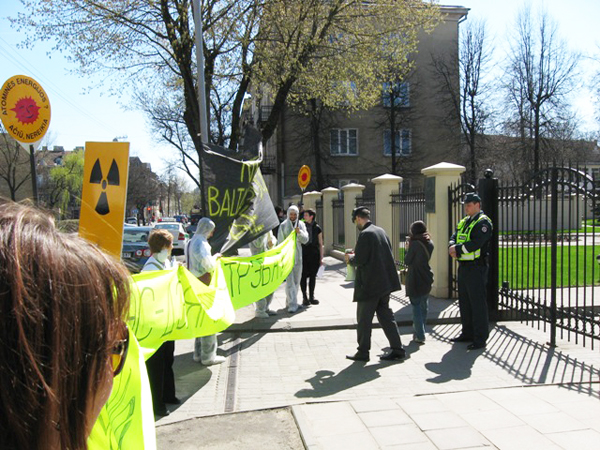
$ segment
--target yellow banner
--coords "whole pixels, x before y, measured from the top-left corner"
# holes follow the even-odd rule
[[[123,371],[114,380],[113,390],[96,423],[88,440],[89,450],[121,449],[154,450],[156,446],[152,400],[144,361],[150,357],[165,341],[191,338],[210,335],[223,331],[233,323],[235,316],[234,310],[258,301],[276,290],[289,274],[295,264],[296,234],[292,233],[282,244],[264,253],[250,257],[222,258],[208,287],[182,266],[172,270],[145,272],[133,275],[132,293],[128,323],[130,331],[130,346]]]

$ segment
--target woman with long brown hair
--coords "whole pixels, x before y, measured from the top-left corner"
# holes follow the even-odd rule
[[[87,438],[102,407],[110,395],[114,376],[122,369],[128,345],[128,330],[123,320],[128,309],[129,287],[128,273],[122,265],[90,243],[76,236],[59,233],[50,216],[32,207],[8,202],[0,204],[0,347],[0,446],[5,449],[85,449]]]

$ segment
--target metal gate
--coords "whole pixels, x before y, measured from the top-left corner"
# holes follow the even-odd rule
[[[391,240],[395,258],[397,265],[405,267],[404,263],[405,245],[406,237],[409,235],[410,225],[417,220],[426,220],[425,205],[425,192],[421,189],[408,192],[394,193],[391,195],[392,215],[392,235]]]
[[[476,191],[475,186],[471,184],[462,182],[448,187],[448,214],[449,220],[447,237],[449,238],[453,233],[458,222],[464,215],[462,201],[466,193]],[[448,298],[452,298],[457,297],[458,293],[457,277],[458,267],[458,263],[448,256],[449,271],[448,269]]]
[[[565,167],[552,167],[541,170],[525,183],[519,186],[500,185],[498,197],[498,255],[500,288],[499,297],[499,306],[509,312],[508,316],[550,332],[550,345],[555,345],[558,330],[561,337],[593,348],[600,338],[600,315],[598,299],[600,295],[600,237],[595,233],[600,232],[600,223],[596,218],[598,204],[598,195],[593,179],[577,168]]]
[[[549,345],[556,345],[557,332],[561,338],[594,348],[600,339],[600,229],[600,206],[598,191],[592,178],[582,169],[570,167],[548,167],[538,172],[521,185],[505,185],[489,178],[479,180],[478,191],[482,201],[482,208],[493,221],[493,242],[490,246],[490,279],[488,283],[488,296],[492,296],[490,311],[494,319],[519,320],[550,333]],[[464,194],[475,189],[473,185],[461,184],[449,187],[449,236],[462,216],[460,201]],[[449,297],[455,296],[457,289],[456,278],[457,264],[450,259],[449,282]]]

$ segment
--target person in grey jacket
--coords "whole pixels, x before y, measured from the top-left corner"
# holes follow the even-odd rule
[[[428,310],[428,300],[433,282],[433,273],[430,267],[429,262],[434,246],[427,231],[426,224],[422,221],[417,221],[411,224],[409,238],[406,243],[407,247],[404,262],[408,267],[406,286],[406,294],[409,298],[412,306],[414,335],[413,340],[421,345],[425,343],[425,326]]]
[[[389,305],[390,293],[401,289],[389,238],[383,229],[374,225],[370,220],[370,212],[364,205],[354,209],[352,213],[352,220],[360,231],[353,256],[346,254],[346,262],[356,267],[356,274],[353,301],[357,303],[357,333],[358,349],[354,355],[348,355],[347,359],[364,362],[369,361],[373,317],[376,316],[389,342],[391,351],[379,357],[385,361],[402,360],[406,354],[402,346],[400,337],[393,313]]]

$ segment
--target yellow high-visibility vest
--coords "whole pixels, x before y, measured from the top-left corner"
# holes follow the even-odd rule
[[[459,223],[457,227],[457,235],[456,244],[463,244],[470,240],[470,235],[474,226],[482,220],[486,219],[491,222],[489,218],[485,214],[481,214],[478,219],[473,221],[465,228],[465,224],[471,218],[468,216],[464,217]],[[462,253],[458,259],[460,261],[471,261],[477,259],[481,257],[481,251],[482,250],[478,249],[474,251],[467,253]]]

